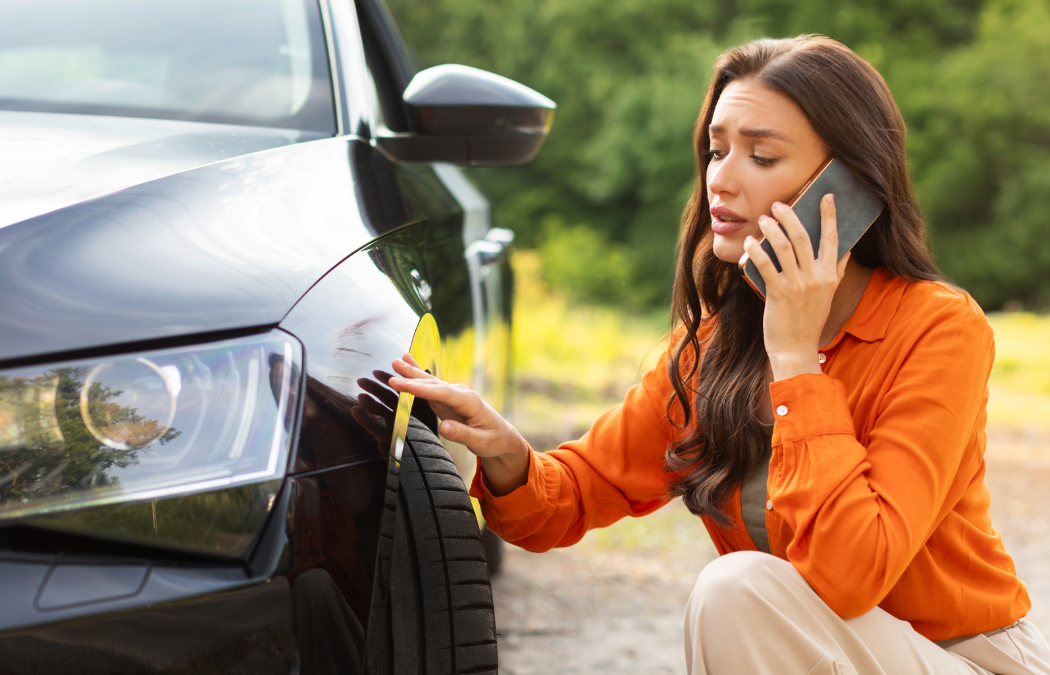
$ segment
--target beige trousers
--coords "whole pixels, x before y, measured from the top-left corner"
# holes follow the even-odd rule
[[[918,634],[909,623],[897,619],[878,607],[855,619],[841,619],[819,597],[789,562],[759,552],[738,552],[719,557],[702,571],[688,602],[685,621],[686,659],[690,675],[822,675],[826,674],[899,675],[1050,675],[1050,648],[1036,626],[1023,620],[1002,632],[988,637],[981,635],[944,648]]]

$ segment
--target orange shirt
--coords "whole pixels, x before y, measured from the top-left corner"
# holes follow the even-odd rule
[[[990,520],[984,461],[987,385],[994,354],[993,334],[980,308],[963,291],[934,282],[907,283],[882,268],[875,271],[852,317],[824,350],[823,375],[805,374],[769,385],[776,414],[769,474],[766,522],[771,553],[791,562],[825,602],[842,617],[856,617],[878,605],[933,641],[974,634],[1011,624],[1029,611],[1030,597]],[[667,355],[627,393],[624,403],[603,414],[585,436],[544,454],[532,452],[527,485],[499,498],[490,495],[479,467],[471,488],[490,527],[506,540],[535,552],[575,543],[591,528],[606,526],[627,515],[644,516],[669,502],[664,452],[680,433],[666,416],[672,388],[666,370]],[[756,549],[743,525],[737,487],[727,508],[736,525],[725,529],[704,517],[703,521],[719,553]]]

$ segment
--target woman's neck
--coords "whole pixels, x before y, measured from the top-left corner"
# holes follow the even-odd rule
[[[851,258],[847,263],[846,270],[833,298],[828,317],[820,337],[820,344],[822,348],[831,342],[854,312],[864,292],[874,270],[859,265]]]

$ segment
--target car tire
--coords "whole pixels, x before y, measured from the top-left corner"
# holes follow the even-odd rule
[[[446,675],[498,673],[494,609],[484,546],[475,513],[457,468],[435,434],[414,418],[409,425],[400,468],[400,484],[394,532],[388,605],[393,675]]]

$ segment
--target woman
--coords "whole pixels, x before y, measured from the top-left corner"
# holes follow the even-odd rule
[[[588,529],[654,511],[676,495],[702,518],[721,556],[702,571],[686,608],[686,647],[690,673],[1050,673],[1050,649],[1036,628],[1022,619],[1031,607],[1027,592],[989,519],[989,489],[983,481],[987,385],[993,358],[993,335],[981,311],[966,293],[945,283],[931,260],[906,165],[904,123],[885,83],[873,68],[840,43],[821,36],[752,42],[721,55],[696,126],[697,182],[681,231],[674,296],[674,340],[663,360],[582,438],[543,455],[533,452],[520,434],[470,390],[428,377],[406,355],[390,385],[431,401],[445,437],[464,444],[481,459],[471,492],[480,499],[488,525],[507,540],[534,551],[576,543]],[[787,201],[829,156],[834,156],[888,205],[851,253],[838,262],[834,195],[821,199],[822,232],[818,256]],[[736,263],[746,251],[767,283],[765,304],[740,278]],[[768,238],[783,266],[779,273],[758,243]]]

